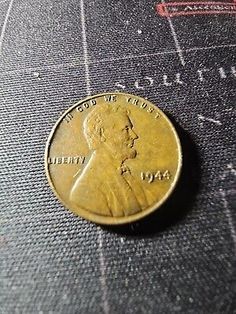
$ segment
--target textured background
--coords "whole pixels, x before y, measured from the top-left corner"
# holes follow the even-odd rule
[[[235,133],[236,25],[234,15],[213,15],[167,18],[159,16],[154,9],[156,2],[149,0],[95,0],[0,0],[0,144],[1,148],[0,173],[0,231],[0,313],[146,313],[236,313],[236,243],[235,180],[236,171],[235,150]],[[111,90],[125,91],[146,97],[166,112],[176,126],[182,142],[184,154],[184,168],[181,180],[175,193],[168,203],[157,213],[145,220],[130,226],[115,228],[102,228],[74,216],[60,205],[48,187],[44,173],[43,157],[46,139],[52,127],[63,111],[76,101],[87,95]]]

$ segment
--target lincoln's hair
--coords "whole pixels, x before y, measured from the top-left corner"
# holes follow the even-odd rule
[[[120,115],[128,117],[130,111],[117,105],[111,104],[104,104],[102,105],[97,105],[87,116],[85,120],[83,125],[84,129],[84,133],[88,143],[90,149],[96,149],[99,145],[100,147],[101,141],[102,129],[107,129],[105,128],[110,127],[114,124],[111,122],[116,120],[117,115],[120,116]]]

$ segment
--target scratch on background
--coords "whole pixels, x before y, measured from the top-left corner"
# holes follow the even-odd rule
[[[221,180],[225,179],[228,175],[232,175],[236,176],[236,170],[233,165],[234,164],[230,163],[228,165],[227,163],[227,167],[226,169],[220,177]]]
[[[14,0],[11,0],[9,4],[9,5],[6,15],[2,28],[1,34],[0,37],[0,57],[2,53],[2,51],[3,41],[7,26],[8,21],[12,7],[13,3]]]
[[[202,121],[206,121],[211,122],[220,126],[222,125],[221,121],[210,118],[200,115],[198,115],[198,119]]]

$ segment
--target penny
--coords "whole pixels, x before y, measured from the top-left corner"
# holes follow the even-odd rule
[[[62,115],[54,127],[47,142],[45,154],[45,165],[47,177],[51,187],[58,198],[64,205],[74,213],[88,220],[101,224],[121,224],[135,221],[151,213],[162,205],[171,194],[179,178],[182,162],[181,146],[176,132],[172,124],[163,112],[147,100],[137,96],[123,93],[106,93],[89,97],[76,103]]]

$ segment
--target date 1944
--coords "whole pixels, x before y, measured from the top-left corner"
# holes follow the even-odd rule
[[[158,170],[159,171],[150,172],[152,171],[142,172],[141,173],[141,178],[143,181],[147,181],[149,183],[153,183],[155,181],[170,180],[171,176],[169,170],[162,171]]]

